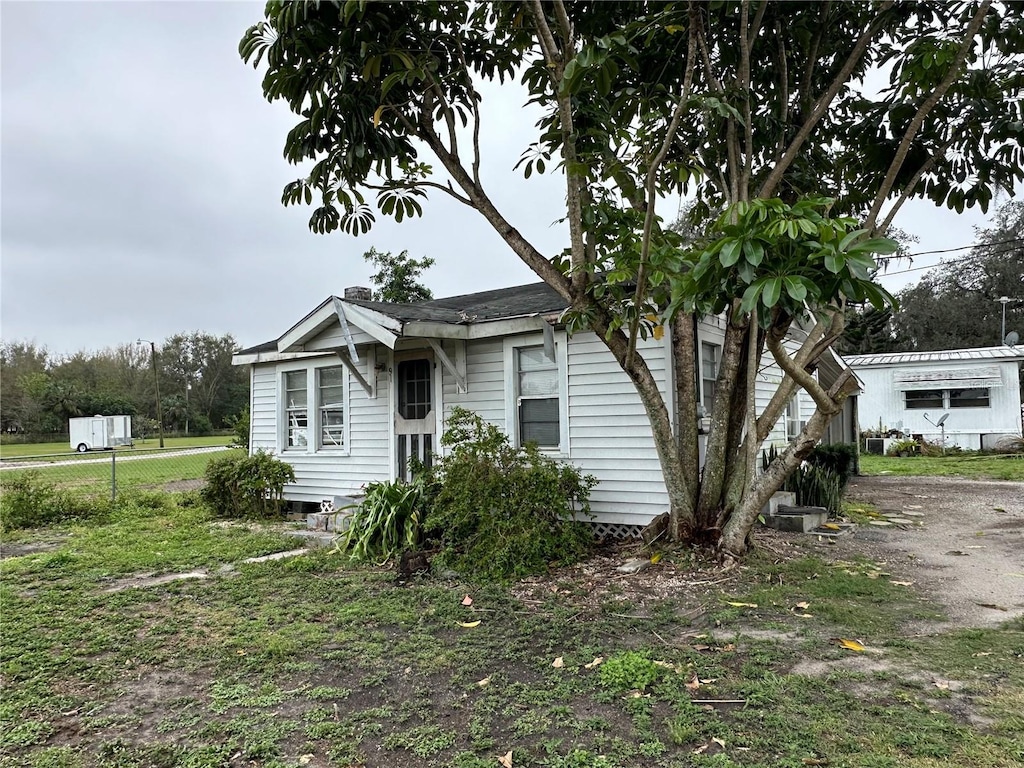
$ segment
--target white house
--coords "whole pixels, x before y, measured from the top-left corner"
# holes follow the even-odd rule
[[[505,431],[516,444],[532,440],[553,457],[570,462],[599,479],[590,499],[599,529],[618,535],[633,532],[667,509],[667,495],[647,416],[631,382],[596,335],[587,331],[568,337],[559,319],[567,303],[548,285],[541,283],[412,304],[371,302],[368,289],[346,289],[345,298],[329,297],[276,340],[238,352],[233,363],[251,366],[250,450],[267,450],[293,465],[297,480],[284,491],[290,501],[318,503],[335,496],[357,494],[366,483],[407,477],[412,457],[427,464],[439,452],[445,417],[456,405],[476,412]],[[724,321],[713,317],[699,322],[699,396],[710,411],[724,336]],[[639,348],[670,404],[673,392],[668,333],[639,342]],[[770,440],[784,443],[811,413],[810,398],[799,397],[780,421]],[[782,375],[772,364],[759,372],[758,407],[764,408]]]
[[[1024,358],[1024,348],[1002,346],[988,348],[860,355],[843,357],[863,383],[863,390],[858,403],[861,429],[896,429],[911,435],[919,435],[932,442],[940,442],[944,433],[947,445],[956,445],[966,449],[993,448],[1005,436],[1021,436],[1022,422],[1019,368]],[[942,427],[936,426],[945,415]]]

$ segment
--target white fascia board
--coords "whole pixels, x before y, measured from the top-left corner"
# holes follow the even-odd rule
[[[314,310],[301,321],[286,332],[278,341],[278,351],[282,353],[289,351],[299,351],[295,349],[324,330],[337,320],[332,298],[328,299]]]
[[[462,340],[470,340],[505,336],[519,333],[541,331],[548,322],[542,315],[532,315],[520,317],[468,324],[456,324],[422,321],[415,321],[407,323],[404,328],[406,337]]]
[[[233,355],[232,360],[232,365],[247,365],[296,360],[318,357],[328,356],[334,354],[329,350],[324,351],[304,352],[278,352],[274,351],[262,352],[246,355]]]
[[[346,317],[349,323],[363,331],[390,349],[394,349],[397,339],[403,335],[403,324],[394,318],[380,312],[342,301]]]

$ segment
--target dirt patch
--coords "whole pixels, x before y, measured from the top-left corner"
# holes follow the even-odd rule
[[[884,563],[899,578],[914,582],[914,587],[940,604],[949,616],[949,628],[994,626],[1024,614],[1024,483],[986,481],[936,477],[860,477],[852,482],[848,498],[872,504],[882,512],[913,513],[914,524],[880,528],[861,526],[852,536],[840,537],[833,549],[847,555],[862,554]]]
[[[30,542],[20,543],[0,542],[0,559],[17,557],[46,552],[54,551],[60,547],[66,540],[68,536],[59,536],[51,538],[43,539]]]

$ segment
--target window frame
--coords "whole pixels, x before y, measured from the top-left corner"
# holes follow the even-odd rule
[[[316,430],[316,451],[324,451],[335,453],[348,450],[348,415],[347,411],[348,401],[348,380],[347,371],[342,364],[316,367],[314,371],[315,383],[315,406],[317,415]],[[335,402],[324,404],[322,397],[322,391],[324,387],[321,382],[323,372],[328,370],[338,370],[341,375],[341,382],[336,385],[328,385],[332,388],[337,387],[341,389],[341,397],[340,404]],[[324,432],[325,428],[324,419],[328,412],[341,410],[341,444],[324,444]]]
[[[519,392],[518,350],[535,347],[544,347],[544,334],[532,334],[504,339],[505,402],[506,432],[511,442],[517,447],[522,447],[520,423],[520,404],[522,399]],[[555,331],[555,361],[557,381],[559,442],[557,446],[537,446],[541,452],[554,457],[567,458],[570,453],[568,414],[567,338],[564,331]],[[526,399],[550,399],[550,398],[528,398]]]
[[[991,387],[963,387],[960,388],[944,390],[945,400],[947,409],[982,408],[991,408]],[[965,403],[959,398],[954,401],[953,392],[979,392],[984,391],[984,398],[976,398],[975,401],[979,401],[983,399],[983,402],[970,402]]]
[[[345,366],[327,359],[322,359],[316,362],[294,364],[278,367],[278,444],[283,455],[315,455],[319,454],[348,455],[350,450],[350,374]],[[341,368],[341,390],[342,434],[343,446],[322,445],[321,416],[320,370]],[[287,401],[288,390],[286,383],[289,374],[304,373],[306,380],[306,444],[302,446],[289,446],[289,408]]]
[[[960,387],[956,388],[940,388],[903,391],[903,404],[904,410],[913,411],[932,409],[948,410],[953,409],[979,409],[992,407],[991,387]],[[985,397],[976,399],[984,402],[974,403],[964,403],[958,398],[953,397],[953,392],[964,392],[967,391],[985,391]],[[907,395],[916,394],[933,393],[932,397],[927,401],[920,404],[911,405]]]
[[[787,404],[783,417],[785,421],[785,434],[787,442],[792,442],[799,436],[802,431],[801,420],[801,410],[799,393],[795,393]]]
[[[700,370],[700,402],[703,406],[706,413],[710,414],[713,406],[721,360],[722,345],[716,344],[706,341],[701,341]],[[705,350],[711,350],[713,357],[714,372],[712,376],[707,376]],[[705,390],[710,384],[710,402]]]

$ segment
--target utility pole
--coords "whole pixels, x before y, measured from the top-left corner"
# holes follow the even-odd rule
[[[156,398],[156,407],[159,437],[159,448],[165,448],[163,428],[162,409],[159,388],[159,379],[156,354],[155,343],[151,341],[138,338],[138,344],[148,343],[151,348],[151,359],[154,379]]]
[[[999,343],[1001,345],[1005,343],[1006,335],[1006,306],[1011,300],[1008,296],[1003,296],[996,300],[1002,304],[1002,318],[1001,333]]]

